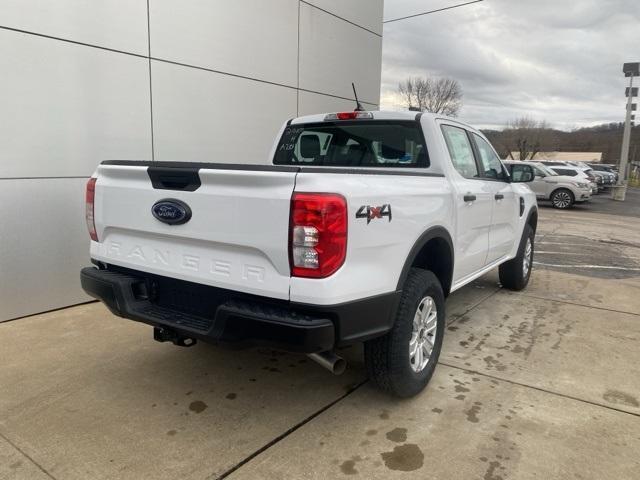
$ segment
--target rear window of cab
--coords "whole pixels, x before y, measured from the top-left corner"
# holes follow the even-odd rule
[[[420,124],[415,121],[357,120],[356,121],[322,122],[287,126],[278,144],[273,163],[277,165],[304,165],[350,167],[391,167],[406,168],[429,167],[429,160],[426,145]]]

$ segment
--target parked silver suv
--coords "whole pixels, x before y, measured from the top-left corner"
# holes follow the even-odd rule
[[[527,164],[533,167],[535,174],[535,178],[533,182],[527,183],[536,195],[539,200],[550,200],[554,208],[565,209],[572,207],[574,203],[588,201],[591,197],[591,188],[588,182],[575,177],[559,175],[541,163],[528,161],[505,161],[505,165],[522,164]]]

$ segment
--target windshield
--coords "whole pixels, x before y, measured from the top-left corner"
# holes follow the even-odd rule
[[[325,122],[287,126],[278,145],[273,163],[277,165],[307,165],[357,167],[429,167],[428,155],[421,128],[417,121],[391,121],[367,120],[358,121]]]

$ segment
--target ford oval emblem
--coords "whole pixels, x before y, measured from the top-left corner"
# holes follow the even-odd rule
[[[151,210],[154,217],[161,222],[171,225],[178,225],[183,224],[189,221],[192,215],[190,207],[185,203],[176,199],[163,199],[154,204]]]

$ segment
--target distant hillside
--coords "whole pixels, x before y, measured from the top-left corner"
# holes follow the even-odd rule
[[[522,129],[517,132],[519,139],[528,136],[540,144],[540,151],[568,151],[603,152],[602,163],[615,163],[619,162],[623,131],[623,123],[610,123],[579,129],[569,132],[552,129]],[[510,151],[518,151],[515,147],[514,130],[506,129],[501,131],[489,130],[482,131],[490,140],[502,158],[507,158]],[[630,150],[630,160],[640,161],[640,126],[632,128]]]

